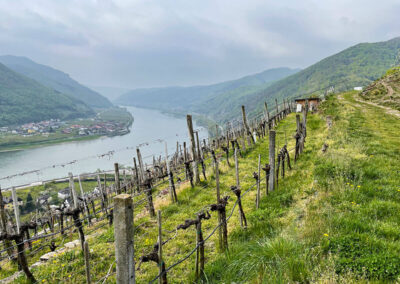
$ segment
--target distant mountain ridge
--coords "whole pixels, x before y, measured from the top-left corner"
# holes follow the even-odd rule
[[[285,98],[292,98],[304,95],[307,96],[313,93],[323,93],[329,86],[334,86],[335,90],[340,91],[350,89],[356,86],[364,86],[379,78],[396,62],[400,49],[400,37],[398,37],[387,41],[374,43],[361,43],[346,49],[338,53],[328,57],[294,74],[272,84],[264,89],[249,93],[248,95],[242,97],[234,106],[225,104],[216,104],[211,100],[197,108],[201,113],[218,121],[225,121],[238,116],[239,112],[239,106],[242,104],[254,112],[259,112],[262,108],[260,102],[274,103],[275,99],[281,101]],[[214,108],[206,107],[208,106],[215,106]]]
[[[105,97],[72,79],[69,75],[61,71],[45,65],[39,64],[26,57],[8,55],[0,56],[0,62],[12,70],[36,81],[43,85],[82,101],[90,107],[105,108],[112,107],[112,103]]]
[[[243,90],[256,90],[266,87],[274,81],[295,73],[300,69],[292,69],[284,67],[271,69],[252,75],[246,76],[238,79],[210,85],[183,87],[179,87],[143,88],[130,91],[116,99],[114,103],[125,105],[131,105],[141,107],[152,108],[170,111],[196,110],[198,106],[216,96],[226,97],[230,100],[233,101],[242,96],[242,92],[235,93],[234,90],[242,89]]]
[[[71,119],[79,117],[87,117],[95,114],[91,108],[81,101],[42,85],[34,80],[15,72],[4,65],[0,63],[0,126],[6,126],[44,120],[53,118],[66,119]]]
[[[199,114],[215,121],[223,123],[239,116],[241,105],[245,105],[250,116],[262,111],[262,102],[266,101],[269,104],[275,104],[275,98],[281,102],[283,98],[292,98],[300,96],[308,96],[313,93],[320,94],[331,86],[340,91],[350,89],[356,86],[365,86],[379,78],[391,67],[399,61],[400,36],[387,41],[374,43],[360,43],[328,57],[300,71],[280,75],[287,76],[278,76],[267,82],[252,84],[252,77],[257,83],[257,75],[248,76],[241,79],[208,86],[189,87],[183,88],[175,87],[134,90],[122,96],[115,101],[118,103],[181,112],[190,112]],[[231,87],[224,89],[225,84]]]

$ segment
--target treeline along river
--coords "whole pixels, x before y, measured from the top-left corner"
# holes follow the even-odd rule
[[[130,133],[123,136],[107,137],[91,140],[70,142],[34,148],[5,152],[0,152],[0,184],[2,188],[33,183],[67,176],[69,171],[76,175],[77,174],[94,172],[98,170],[112,170],[115,162],[128,166],[133,166],[133,158],[136,154],[136,146],[140,146],[142,155],[146,163],[151,163],[153,153],[156,157],[160,155],[164,156],[164,143],[160,139],[167,141],[170,155],[176,150],[176,142],[188,141],[188,131],[185,117],[173,117],[154,110],[131,107],[127,107],[134,117],[134,121]],[[199,129],[199,136],[204,138],[207,134],[206,130],[199,128],[195,124],[195,129]],[[23,174],[34,170],[41,170],[33,173]]]

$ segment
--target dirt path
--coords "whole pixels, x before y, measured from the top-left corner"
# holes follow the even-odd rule
[[[399,118],[400,118],[400,111],[387,107],[379,105],[375,103],[366,101],[360,98],[360,97],[358,94],[352,97],[358,102],[367,104],[373,106],[378,107],[385,110],[385,113],[393,115]],[[391,91],[393,94],[393,90],[390,86],[386,86],[390,88],[388,88],[388,91],[389,93],[391,89]],[[339,99],[343,99],[340,97],[339,95]]]
[[[394,92],[392,88],[392,87],[382,80],[381,82],[383,86],[387,89],[387,94],[386,96],[390,97],[392,96]]]

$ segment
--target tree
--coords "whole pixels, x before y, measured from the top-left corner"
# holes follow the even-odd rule
[[[29,213],[35,210],[35,205],[33,199],[31,195],[31,193],[28,193],[26,200],[26,201],[25,205],[23,209],[24,213]]]

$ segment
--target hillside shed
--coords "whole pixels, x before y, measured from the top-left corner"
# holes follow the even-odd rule
[[[304,98],[300,99],[297,99],[295,100],[296,104],[296,110],[297,112],[301,112],[304,107],[308,104],[308,108],[310,111],[314,111],[318,109],[319,104],[321,100],[320,98]]]

